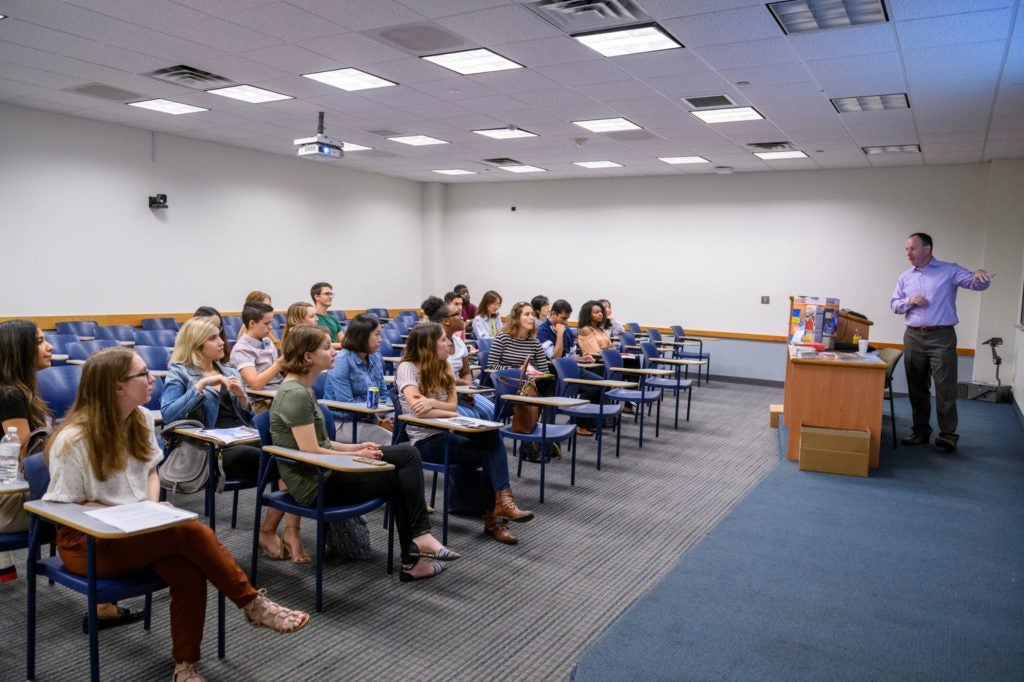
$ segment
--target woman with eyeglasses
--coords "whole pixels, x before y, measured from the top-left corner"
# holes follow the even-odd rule
[[[99,506],[126,504],[143,501],[159,501],[159,483],[156,468],[163,456],[155,438],[153,415],[141,408],[151,397],[153,379],[140,356],[129,349],[119,347],[100,350],[85,362],[76,400],[66,418],[50,440],[47,451],[51,481],[43,500]],[[96,569],[98,577],[113,577],[149,568],[170,586],[172,652],[175,664],[172,682],[203,682],[197,668],[206,612],[207,580],[243,611],[245,618],[253,627],[265,627],[277,632],[292,632],[303,627],[310,617],[306,613],[290,610],[272,602],[250,584],[241,568],[209,527],[195,520],[166,529],[124,539],[96,539]],[[68,570],[81,576],[87,573],[87,542],[85,534],[67,526],[58,529],[56,542],[59,554]]]
[[[430,522],[424,497],[424,481],[421,459],[416,449],[407,445],[381,447],[371,442],[353,444],[329,440],[323,414],[311,389],[318,375],[334,366],[336,352],[327,331],[317,326],[303,325],[296,327],[286,338],[283,346],[285,379],[275,397],[270,410],[270,430],[273,445],[317,454],[332,455],[343,454],[384,461],[396,467],[391,471],[360,473],[329,472],[324,483],[324,505],[355,504],[376,498],[390,498],[401,547],[402,559],[401,583],[436,577],[443,571],[447,562],[460,558],[459,554],[442,545],[430,532]],[[312,465],[279,461],[278,466],[291,494],[300,505],[312,506],[317,503],[318,479],[316,469]]]
[[[170,359],[169,371],[161,398],[161,413],[167,424],[182,419],[195,419],[208,428],[232,428],[252,425],[252,415],[248,397],[238,370],[223,363],[223,346],[222,332],[212,317],[194,317],[181,326]],[[276,509],[269,509],[260,530],[260,550],[273,559],[290,559],[296,563],[310,563],[310,558],[303,548],[300,533],[300,517],[288,514],[283,539],[276,535],[283,513]],[[222,448],[221,455],[225,477],[255,479],[259,473],[260,448],[247,444],[236,444]]]
[[[448,418],[458,415],[454,375],[448,362],[449,340],[441,326],[435,323],[415,325],[410,331],[402,360],[396,371],[396,386],[402,411],[420,418]],[[449,462],[483,468],[485,474],[481,482],[485,500],[494,499],[494,508],[486,513],[484,520],[484,533],[503,544],[516,544],[518,539],[508,526],[508,522],[527,522],[534,518],[533,512],[519,509],[510,486],[507,451],[498,430],[476,433],[447,433],[450,444]],[[409,423],[405,428],[409,438],[426,462],[444,463],[446,435],[443,431]]]
[[[457,386],[473,386],[474,384],[468,347],[458,334],[464,327],[460,310],[450,303],[446,303],[438,297],[432,296],[421,304],[421,308],[431,322],[440,324],[453,346],[447,360],[452,369]],[[461,415],[490,421],[494,419],[494,403],[482,395],[468,395],[459,393],[457,397],[458,401],[457,410]]]

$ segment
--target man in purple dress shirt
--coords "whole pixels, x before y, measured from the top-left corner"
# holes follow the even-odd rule
[[[954,263],[940,261],[932,257],[933,239],[925,233],[913,233],[906,241],[905,250],[912,267],[901,274],[891,298],[891,307],[894,313],[904,315],[907,325],[904,340],[904,361],[913,417],[913,433],[900,442],[905,445],[927,444],[930,438],[930,380],[934,379],[939,433],[934,442],[947,453],[954,452],[957,444],[957,367],[955,326],[958,322],[956,311],[957,287],[980,291],[988,289],[991,279],[989,273],[980,269],[972,272]]]

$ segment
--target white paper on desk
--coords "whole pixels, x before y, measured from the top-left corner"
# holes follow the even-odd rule
[[[466,428],[478,428],[501,427],[502,423],[461,416],[456,417],[438,419],[439,421]]]
[[[256,429],[244,426],[239,427],[216,429],[201,429],[195,433],[227,445],[238,442],[256,440],[260,438],[259,433]]]
[[[99,508],[84,512],[87,515],[125,532],[134,532],[167,525],[178,521],[198,518],[196,513],[150,501],[143,501],[135,503]]]

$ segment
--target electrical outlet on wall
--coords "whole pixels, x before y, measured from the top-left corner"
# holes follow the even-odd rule
[[[770,297],[768,296],[761,296],[761,304],[765,304],[766,305],[770,303]]]

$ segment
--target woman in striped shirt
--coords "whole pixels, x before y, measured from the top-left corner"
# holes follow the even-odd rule
[[[537,324],[533,308],[530,303],[520,302],[513,306],[502,332],[494,338],[489,353],[487,370],[491,371],[512,368],[520,368],[525,360],[529,359],[530,363],[536,370],[547,373],[549,366],[549,362],[540,343],[537,339]]]

